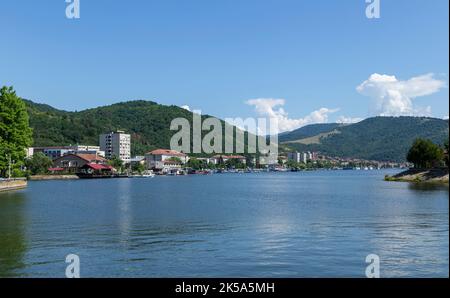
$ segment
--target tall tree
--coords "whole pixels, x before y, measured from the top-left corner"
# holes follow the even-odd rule
[[[409,151],[407,155],[407,160],[413,163],[416,168],[429,168],[439,166],[442,161],[443,161],[444,155],[442,148],[435,144],[429,140],[421,139],[416,139]]]
[[[27,147],[31,146],[32,142],[32,131],[29,125],[29,120],[27,110],[24,103],[16,94],[12,87],[2,87],[0,90],[0,176],[6,176],[7,174],[9,160],[14,161],[12,169],[18,168],[23,165]]]

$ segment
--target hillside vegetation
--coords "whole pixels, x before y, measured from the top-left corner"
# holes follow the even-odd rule
[[[418,138],[428,139],[438,144],[443,144],[448,138],[449,133],[448,120],[424,117],[372,117],[355,124],[340,126],[321,126],[321,132],[314,136],[309,136],[297,139],[291,136],[302,135],[307,135],[311,131],[311,127],[306,126],[290,133],[285,134],[279,138],[286,145],[293,150],[308,151],[318,151],[331,156],[362,158],[363,159],[387,161],[396,161],[401,162],[406,160],[407,153],[414,140]],[[311,142],[312,138],[316,142]]]
[[[76,112],[70,112],[56,109],[48,105],[35,103],[25,99],[30,119],[30,125],[33,130],[33,146],[53,146],[77,144],[99,145],[99,134],[120,129],[131,134],[132,147],[131,147],[132,155],[140,155],[157,148],[170,148],[170,138],[177,132],[170,130],[171,121],[176,118],[186,118],[191,125],[191,138],[192,136],[192,120],[193,116],[191,112],[177,106],[171,106],[161,105],[151,101],[138,100],[119,103]],[[210,116],[202,115],[203,119]],[[209,132],[204,131],[203,135]],[[222,125],[224,130],[224,121]]]

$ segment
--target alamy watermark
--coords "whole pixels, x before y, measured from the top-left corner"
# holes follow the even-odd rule
[[[241,154],[245,153],[252,154],[259,154],[263,163],[267,163],[278,158],[278,122],[276,118],[249,118],[245,119],[239,118],[226,118],[224,122],[214,117],[202,118],[201,111],[195,110],[192,114],[192,122],[185,118],[177,118],[173,119],[170,126],[170,130],[177,131],[172,137],[170,141],[170,149],[186,153],[202,153],[211,154],[234,153]]]
[[[80,17],[80,0],[65,0],[65,1],[67,4],[65,12],[66,18],[71,19],[79,19]]]
[[[69,264],[70,265],[67,265],[65,272],[66,277],[69,278],[80,278],[80,259],[78,255],[74,254],[70,254],[66,256],[66,258],[65,262]]]
[[[366,12],[366,17],[370,19],[379,19],[380,17],[380,1],[382,0],[365,0],[366,4],[367,4],[365,14]]]
[[[368,254],[365,260],[369,265],[366,268],[365,273],[367,278],[380,278],[380,259],[378,255],[374,254]]]

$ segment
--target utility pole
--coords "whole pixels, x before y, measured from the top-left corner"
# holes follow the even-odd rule
[[[8,157],[8,178],[11,179],[11,154],[9,154]]]

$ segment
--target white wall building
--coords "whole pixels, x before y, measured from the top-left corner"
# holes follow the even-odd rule
[[[172,168],[181,167],[181,165],[186,163],[189,159],[187,155],[183,153],[174,150],[164,149],[158,149],[150,152],[146,153],[145,157],[147,168],[148,169],[162,170]],[[170,158],[175,158],[180,160],[182,164],[176,162]]]
[[[27,157],[31,157],[36,153],[40,152],[53,160],[68,154],[92,154],[104,157],[105,153],[101,151],[99,146],[79,145],[72,145],[70,146],[62,146],[40,147],[33,147],[27,149]]]
[[[120,159],[126,163],[129,163],[131,158],[131,138],[130,134],[127,134],[123,131],[115,131],[117,132],[112,132],[105,134],[101,134],[99,138],[100,149],[105,152],[105,158],[111,159],[114,155]]]
[[[298,163],[305,163],[305,165],[308,161],[317,159],[317,154],[313,152],[289,152],[287,155],[288,159]]]

